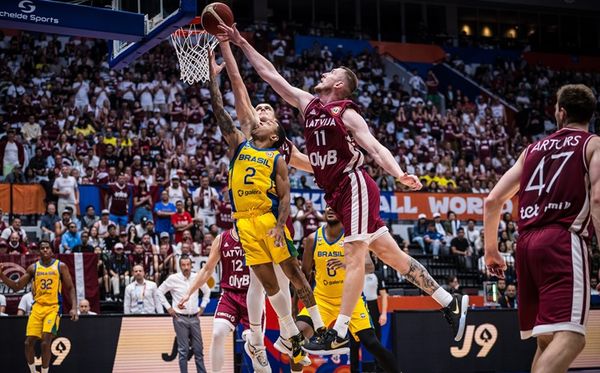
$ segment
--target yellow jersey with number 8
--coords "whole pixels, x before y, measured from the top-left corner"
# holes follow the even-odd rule
[[[325,226],[321,226],[315,233],[315,237],[313,255],[315,270],[315,282],[314,295],[317,297],[327,298],[327,302],[338,307],[341,303],[345,273],[345,268],[330,269],[327,264],[330,259],[337,259],[344,263],[344,251],[343,246],[344,236],[343,231],[338,238],[331,242],[328,241],[324,233]]]
[[[229,171],[229,190],[233,213],[233,217],[237,219],[258,216],[271,211],[277,216],[278,205],[279,201],[275,185],[275,166],[280,154],[276,148],[259,149],[254,147],[250,141],[244,141],[237,149],[231,161]]]
[[[41,261],[35,263],[33,287],[34,304],[38,304],[44,306],[51,306],[63,303],[62,302],[60,269],[60,261],[56,259],[48,266],[44,266]]]

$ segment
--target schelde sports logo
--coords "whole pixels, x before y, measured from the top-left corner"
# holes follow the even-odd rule
[[[27,14],[32,13],[36,10],[36,7],[34,3],[30,0],[22,0],[18,5],[18,6],[21,11],[22,12]]]

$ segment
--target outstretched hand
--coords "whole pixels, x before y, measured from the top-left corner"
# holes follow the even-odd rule
[[[76,309],[74,308],[72,308],[69,313],[72,321],[78,321],[79,317],[79,316]]]
[[[505,278],[504,272],[506,271],[507,267],[506,262],[500,254],[497,249],[493,250],[486,250],[484,258],[487,270],[489,271],[490,275],[501,279]]]
[[[221,22],[218,26],[220,33],[216,35],[219,41],[223,42],[224,41],[230,41],[237,45],[241,44],[244,40],[237,28],[235,22],[232,26],[228,26]]]
[[[409,188],[414,191],[419,190],[422,188],[422,184],[418,178],[418,177],[414,175],[404,174],[404,176],[400,177],[398,181]]]
[[[218,76],[225,67],[225,62],[218,64],[216,61],[216,59],[213,51],[209,52],[209,72],[211,80],[215,77]]]

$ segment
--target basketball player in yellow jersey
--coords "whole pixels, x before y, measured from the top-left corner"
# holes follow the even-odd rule
[[[325,211],[326,224],[310,235],[305,240],[302,264],[302,269],[307,278],[311,278],[314,269],[315,286],[314,293],[319,311],[326,325],[334,323],[340,311],[345,275],[344,250],[343,244],[344,238],[344,227],[332,209],[328,206]],[[349,325],[349,330],[356,340],[360,340],[368,351],[374,356],[381,367],[387,372],[394,373],[399,371],[399,367],[395,360],[394,355],[381,344],[376,335],[364,300],[360,299],[353,310]],[[313,335],[314,328],[306,310],[302,309],[297,318],[297,325],[307,339]],[[333,351],[328,351],[328,354],[341,354],[348,353],[349,349],[347,343],[338,349]],[[302,372],[301,367],[293,364],[291,372]],[[368,259],[366,266],[373,266],[372,262]]]
[[[278,150],[286,139],[285,131],[276,120],[259,121],[250,134],[251,138],[247,139],[241,131],[235,127],[233,120],[224,109],[222,99],[217,80],[217,75],[225,65],[217,65],[211,53],[209,65],[212,108],[223,136],[229,145],[231,161],[229,171],[229,191],[235,225],[246,256],[246,261],[264,287],[271,304],[278,315],[282,337],[288,339],[294,362],[307,361],[301,346],[304,342],[304,338],[297,328],[291,314],[291,303],[289,297],[279,287],[273,264],[279,264],[294,287],[299,297],[309,308],[312,319],[318,331],[323,332],[324,328],[310,286],[301,271],[296,260],[297,253],[288,230],[285,225],[290,209],[290,188],[286,164]]]
[[[33,281],[32,290],[34,301],[27,325],[25,347],[25,355],[31,373],[36,373],[34,361],[35,353],[34,347],[37,340],[41,338],[42,362],[42,373],[48,373],[51,356],[51,344],[58,331],[61,313],[62,303],[61,285],[68,289],[72,306],[69,313],[73,321],[78,321],[76,292],[68,269],[66,265],[53,257],[49,241],[40,241],[40,260],[28,267],[26,273],[16,282],[8,278],[3,272],[3,266],[0,262],[0,280],[14,291],[18,291],[24,288],[29,282]]]

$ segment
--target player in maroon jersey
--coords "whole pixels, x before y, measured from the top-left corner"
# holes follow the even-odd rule
[[[219,262],[221,263],[221,278],[220,285],[222,292],[214,317],[213,336],[211,344],[211,353],[212,368],[215,373],[221,371],[224,361],[223,354],[225,342],[228,335],[241,323],[245,329],[249,328],[248,315],[246,303],[246,296],[250,280],[249,270],[245,263],[244,253],[235,230],[231,229],[220,234],[213,242],[207,262],[198,273],[194,282],[178,306],[183,309],[192,294],[200,289],[212,276]]]
[[[485,241],[485,262],[491,274],[503,279],[506,265],[498,250],[498,229],[502,205],[517,193],[519,198],[519,213],[516,266],[519,283],[518,307],[521,338],[537,337],[537,351],[532,364],[532,372],[565,372],[584,347],[587,318],[590,304],[588,262],[588,250],[583,238],[589,235],[590,220],[595,228],[596,236],[600,238],[600,138],[588,132],[588,124],[595,110],[596,101],[592,90],[579,84],[562,86],[557,93],[555,114],[558,130],[546,138],[528,146],[515,164],[500,180],[485,200],[484,211]]]
[[[363,149],[385,170],[406,186],[414,190],[422,187],[417,177],[403,172],[390,151],[375,139],[363,117],[359,114],[357,105],[348,99],[357,87],[357,77],[349,68],[341,67],[324,74],[315,89],[319,97],[292,86],[279,74],[271,62],[254,49],[240,34],[236,28],[220,24],[220,28],[223,33],[218,36],[221,41],[229,40],[240,47],[259,75],[287,102],[301,111],[305,119],[304,134],[309,158],[317,184],[325,191],[325,198],[328,204],[342,220],[346,234],[345,246],[347,268],[340,314],[333,328],[304,346],[305,351],[328,354],[349,344],[348,325],[353,310],[361,294],[364,280],[364,263],[367,250],[372,249],[377,256],[435,299],[443,308],[444,314],[453,329],[455,339],[460,340],[464,334],[468,296],[452,295],[440,287],[421,264],[402,251],[385,226],[379,215],[380,193],[375,182],[362,167],[364,156],[359,146]]]

